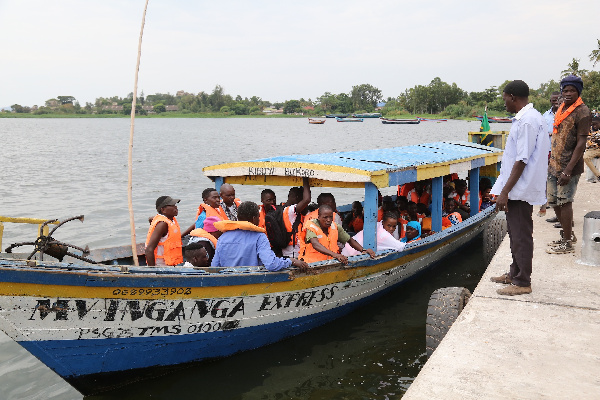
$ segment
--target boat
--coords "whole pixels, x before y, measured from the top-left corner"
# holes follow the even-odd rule
[[[223,183],[268,186],[297,186],[306,176],[314,187],[364,188],[364,247],[376,250],[377,189],[432,178],[432,228],[435,233],[405,247],[403,251],[378,251],[374,260],[367,255],[351,256],[346,266],[333,259],[311,264],[307,274],[294,269],[270,273],[261,267],[211,267],[200,269],[144,266],[144,245],[137,246],[141,266],[126,265],[133,255],[129,246],[93,251],[72,246],[65,250],[51,237],[62,224],[81,216],[62,221],[48,233],[46,221],[42,224],[34,253],[0,254],[0,329],[86,396],[158,370],[162,373],[175,367],[224,357],[270,344],[304,332],[333,320],[380,296],[427,269],[473,239],[495,214],[492,207],[479,212],[474,207],[471,218],[442,231],[442,197],[443,177],[449,173],[470,173],[472,204],[477,204],[479,174],[480,168],[501,162],[502,150],[467,142],[437,142],[396,148],[276,157],[208,166],[202,172],[214,182],[218,191]],[[47,255],[59,259],[52,262]]]
[[[511,117],[488,117],[488,122],[491,123],[512,123],[512,121],[513,121]],[[483,116],[474,116],[480,121],[484,120],[483,119]]]
[[[428,121],[443,122],[447,122],[447,119],[438,119],[428,118],[416,117],[421,121]]]
[[[363,122],[364,120],[365,119],[359,118],[336,118],[337,122]]]
[[[419,118],[411,119],[398,119],[384,118],[380,118],[381,122],[384,124],[417,124],[421,123]]]
[[[350,116],[350,114],[328,114],[324,116],[327,118],[345,118]]]
[[[352,117],[357,118],[379,118],[383,115],[380,113],[356,113],[358,114],[353,114]]]
[[[320,119],[308,118],[308,122],[311,124],[323,124],[327,121],[324,119]]]

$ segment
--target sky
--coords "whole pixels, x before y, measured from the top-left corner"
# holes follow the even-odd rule
[[[258,97],[273,102],[304,98],[314,100],[325,93],[349,93],[354,85],[368,83],[380,89],[384,97],[395,97],[416,85],[426,85],[436,76],[467,91],[480,91],[508,80],[523,79],[533,88],[552,79],[559,80],[561,72],[573,58],[579,58],[583,69],[593,69],[588,57],[600,38],[600,0],[559,1],[555,0],[453,1],[404,1],[307,0],[303,1],[259,0],[250,1],[150,0],[144,28],[137,93],[211,92],[218,83],[231,96]],[[46,100],[62,95],[74,96],[82,106],[100,97],[126,96],[134,90],[134,77],[144,0],[61,1],[33,0],[0,0],[0,107],[43,105]]]

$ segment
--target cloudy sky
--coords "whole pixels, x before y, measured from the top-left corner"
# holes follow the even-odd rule
[[[353,85],[368,83],[381,89],[385,97],[394,96],[418,84],[426,85],[437,76],[468,91],[480,91],[510,79],[523,79],[533,87],[559,76],[573,58],[580,58],[583,69],[592,69],[588,57],[600,37],[600,1],[596,0],[406,1],[307,0],[303,1],[259,0],[250,1],[150,0],[143,39],[139,87],[145,94],[210,91],[219,83],[229,95],[248,97],[255,95],[272,102],[298,98],[315,99],[325,92],[348,93]],[[99,97],[124,96],[133,91],[135,66],[144,0],[112,0],[94,1],[0,0],[0,106],[44,104],[45,100],[61,95],[72,95],[83,105]]]

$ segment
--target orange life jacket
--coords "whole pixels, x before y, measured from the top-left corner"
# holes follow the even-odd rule
[[[183,262],[181,233],[179,225],[175,217],[172,221],[163,215],[159,214],[153,218],[147,237],[146,244],[147,247],[156,226],[159,222],[166,222],[168,227],[168,232],[164,241],[159,241],[159,242],[154,250],[155,261],[157,259],[164,259],[165,265],[173,266]]]
[[[313,219],[318,219],[318,209],[311,212],[310,212],[305,216],[304,217],[304,221],[309,221]],[[336,212],[333,212],[333,216],[334,224],[336,219],[337,214]]]
[[[450,214],[449,215],[442,218],[442,228],[443,230],[452,226],[453,224],[449,217],[452,216],[456,218],[459,222],[462,222],[462,218],[459,212],[454,212]]]
[[[291,233],[293,228],[293,224],[290,220],[289,215],[289,208],[292,206],[289,206],[284,209],[283,214],[283,218],[284,224],[288,233]],[[298,233],[302,231],[303,226],[303,222],[306,218],[300,214],[296,213],[296,218],[300,218],[300,221],[297,229],[296,238],[296,243],[298,243]],[[292,236],[288,245],[293,245],[294,243],[294,237]]]
[[[217,238],[216,238],[210,233],[201,228],[197,228],[193,230],[190,233],[191,236],[199,237],[209,239],[213,245],[214,248],[216,248],[217,242]]]
[[[216,209],[204,203],[202,203],[198,208],[197,214],[196,215],[195,220],[197,220],[201,213],[204,211],[206,212],[206,217],[213,217],[213,216],[217,217],[222,220],[228,220],[228,216],[227,218],[225,211],[220,206]]]
[[[431,197],[429,193],[425,191],[419,196],[417,192],[413,189],[410,193],[410,196],[409,201],[411,201],[417,204],[421,203],[427,205],[429,205],[430,201],[430,197]]]
[[[215,228],[222,232],[225,232],[235,230],[242,230],[260,232],[266,234],[266,230],[251,223],[247,221],[238,221],[225,220],[221,221],[218,221],[214,223]]]
[[[456,193],[453,197],[457,202],[457,203],[461,205],[465,205],[468,201],[469,203],[470,192],[469,190],[465,190],[465,193],[461,196]]]
[[[320,244],[334,253],[339,253],[339,249],[337,244],[338,240],[338,230],[335,222],[331,225],[327,234],[325,234],[321,228],[316,224],[314,220],[310,220],[306,225],[301,236],[301,245],[300,258],[304,260],[305,262],[310,263],[332,259],[332,257],[316,251],[311,243],[306,243],[306,234],[309,230],[315,233]]]

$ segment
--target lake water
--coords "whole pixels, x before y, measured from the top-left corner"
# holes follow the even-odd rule
[[[274,345],[189,369],[91,398],[98,399],[133,398],[182,399],[198,397],[228,399],[340,399],[377,399],[400,398],[425,362],[425,314],[429,295],[438,287],[459,286],[474,288],[484,270],[481,242],[476,241],[436,268],[367,306],[336,322]],[[191,224],[204,189],[215,185],[201,172],[204,166],[287,154],[318,153],[391,147],[446,140],[466,140],[468,131],[478,131],[480,122],[423,122],[418,125],[385,125],[376,119],[367,119],[362,123],[339,123],[330,119],[323,125],[309,125],[306,119],[249,119],[136,119],[133,158],[133,196],[137,241],[144,242],[156,197],[167,195],[181,199],[178,219],[183,227]],[[128,119],[0,119],[0,216],[63,219],[84,213],[86,222],[73,221],[58,229],[53,237],[67,243],[94,248],[130,244],[130,233],[127,200],[127,157],[130,123]],[[0,332],[0,399],[81,399],[82,395]],[[35,240],[36,228],[23,224],[5,224],[3,248],[14,242]],[[325,189],[335,194],[339,206],[364,197],[361,190]],[[237,186],[236,193],[241,199],[259,202],[261,186]],[[288,188],[274,188],[279,201],[286,200]],[[313,188],[313,200],[322,191]]]

